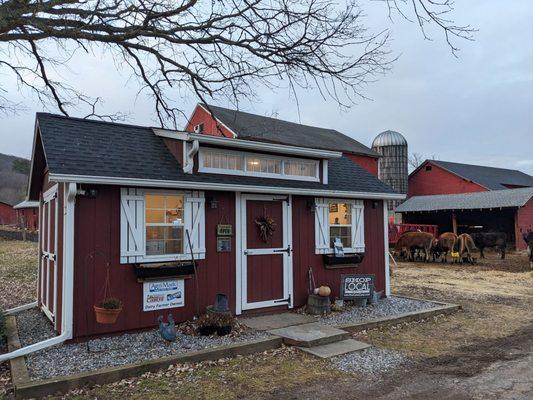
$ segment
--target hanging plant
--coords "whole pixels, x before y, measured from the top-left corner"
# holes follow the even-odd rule
[[[106,262],[106,278],[104,283],[102,300],[97,303],[93,306],[96,322],[102,324],[114,324],[122,310],[123,305],[122,301],[116,298],[111,295],[110,272],[110,266],[109,262]],[[90,259],[94,259],[94,255],[90,254],[86,260],[86,264]]]
[[[261,216],[263,217],[258,217],[255,221],[256,225],[257,225],[259,230],[259,234],[263,242],[267,243],[272,236],[275,230],[276,225],[275,221],[271,218],[266,216]]]

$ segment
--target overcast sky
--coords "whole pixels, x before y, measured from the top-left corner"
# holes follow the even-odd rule
[[[276,114],[280,118],[312,125],[335,128],[370,146],[372,139],[381,131],[389,129],[400,131],[409,141],[410,151],[444,160],[519,169],[533,175],[533,2],[529,0],[456,0],[456,22],[470,24],[478,28],[474,42],[458,42],[461,48],[458,58],[454,58],[439,32],[432,32],[433,41],[424,40],[417,26],[398,19],[391,26],[393,39],[390,50],[400,57],[389,74],[367,87],[364,94],[373,100],[362,100],[348,111],[342,111],[330,100],[324,100],[314,91],[299,94],[300,118],[294,100],[284,88],[274,92],[264,89],[259,89],[257,102],[240,104],[241,110],[268,115]],[[126,71],[117,71],[112,61],[106,59],[85,58],[72,60],[70,76],[71,81],[94,96],[105,98],[105,109],[111,112],[122,111],[130,114],[128,122],[146,125],[156,125],[150,102],[142,97],[135,100],[137,85],[129,80]],[[20,99],[28,109],[15,116],[0,116],[0,152],[26,157],[30,157],[35,113],[44,109],[27,93]],[[387,23],[385,10],[374,5],[368,11],[368,24],[377,28]],[[16,92],[16,88],[6,75],[0,75],[0,86]],[[186,96],[181,104],[189,113],[197,100]]]

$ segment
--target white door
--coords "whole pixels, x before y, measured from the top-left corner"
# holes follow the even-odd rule
[[[284,305],[289,307],[293,305],[292,269],[291,200],[289,196],[243,195],[240,198],[240,225],[237,230],[240,234],[240,264],[238,256],[237,269],[237,275],[241,282],[237,286],[237,311]]]
[[[40,235],[40,283],[40,293],[39,302],[42,310],[52,322],[55,322],[55,316],[57,304],[57,259],[58,237],[58,201],[57,197],[58,191],[58,185],[55,185],[44,193],[40,213],[40,225],[39,229]]]

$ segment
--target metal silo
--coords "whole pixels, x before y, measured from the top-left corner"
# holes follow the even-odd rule
[[[408,187],[408,144],[404,136],[394,131],[388,130],[379,134],[374,140],[371,148],[382,156],[379,160],[379,179],[386,183],[397,191],[406,194]],[[388,201],[389,216],[393,215],[394,210],[402,201],[400,200]]]

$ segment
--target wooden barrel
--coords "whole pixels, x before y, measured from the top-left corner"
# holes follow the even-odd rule
[[[309,314],[317,315],[326,314],[331,312],[331,305],[329,297],[324,297],[313,294],[309,294],[308,301],[307,305],[306,310]]]

